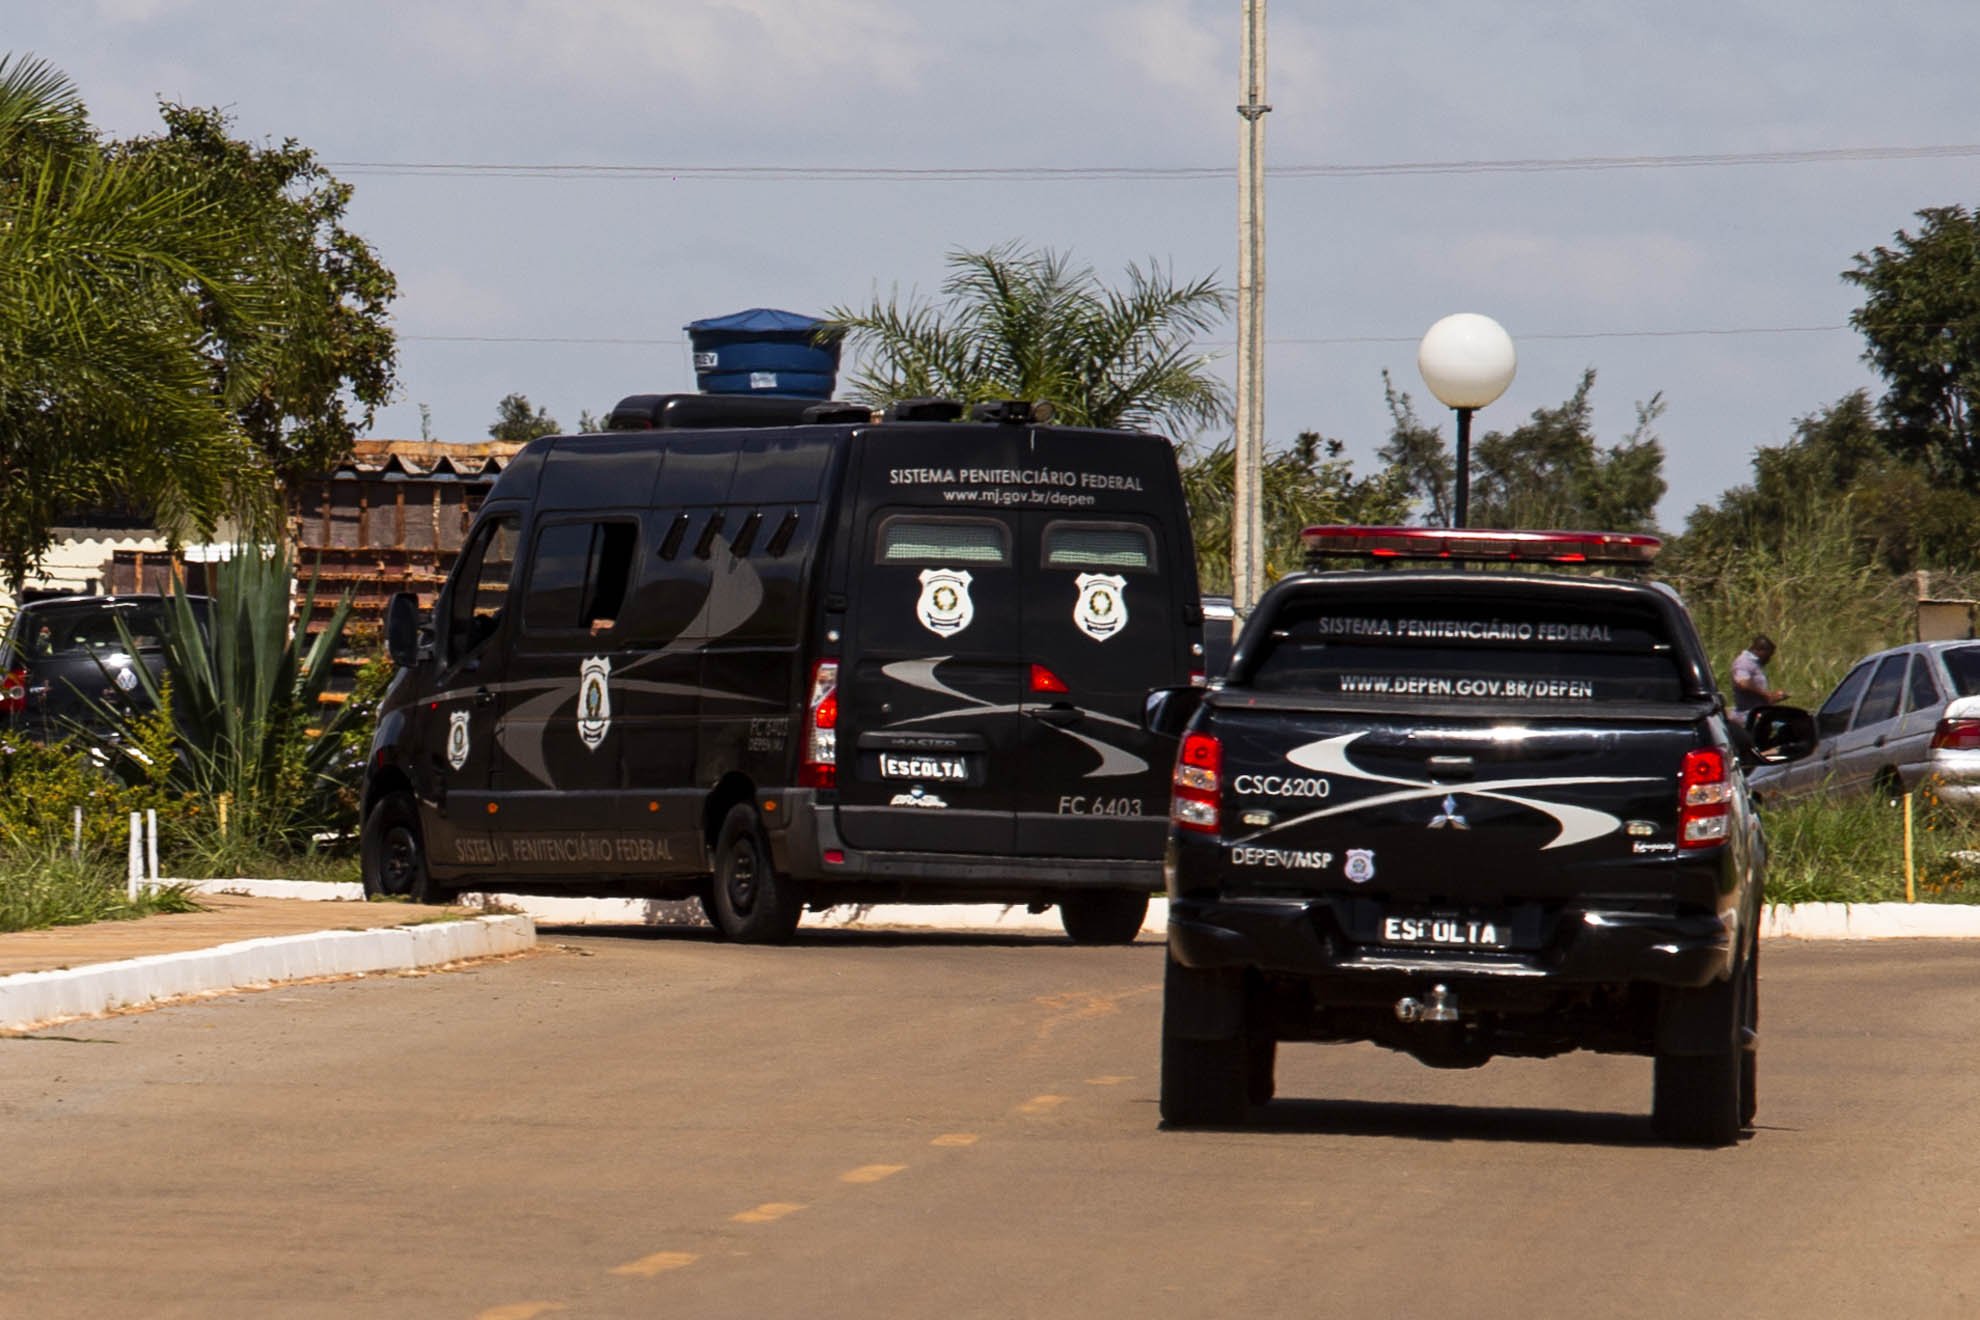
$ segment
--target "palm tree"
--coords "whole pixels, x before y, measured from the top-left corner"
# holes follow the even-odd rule
[[[1208,279],[1178,286],[1160,266],[1128,267],[1125,289],[1104,287],[1090,267],[1075,266],[1067,255],[1008,243],[983,251],[952,250],[942,305],[877,298],[863,313],[840,307],[828,311],[821,339],[847,338],[862,364],[847,386],[852,397],[877,406],[916,396],[946,396],[970,402],[1011,398],[1051,401],[1062,424],[1108,428],[1154,429],[1186,436],[1229,418],[1228,392],[1191,339],[1228,315],[1230,297]]]
[[[146,161],[114,158],[101,150],[73,84],[42,61],[0,58],[0,575],[17,586],[48,546],[62,511],[119,497],[134,499],[168,527],[210,529],[222,515],[268,504],[264,469],[230,412],[239,401],[217,397],[201,351],[200,305],[219,306],[252,325],[279,326],[286,289],[243,268],[243,233],[230,217],[203,203],[169,171]]]

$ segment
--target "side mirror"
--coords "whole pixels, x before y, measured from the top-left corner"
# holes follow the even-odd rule
[[[1783,764],[1803,759],[1812,753],[1818,741],[1815,719],[1806,711],[1792,706],[1765,706],[1748,713],[1746,727],[1755,749],[1764,763]]]
[[[398,592],[391,597],[386,607],[383,625],[386,652],[398,667],[407,669],[417,662],[420,644],[419,609],[416,594],[409,592]]]
[[[1144,727],[1151,732],[1164,737],[1179,738],[1199,708],[1207,689],[1198,686],[1151,689],[1146,700],[1144,710]]]

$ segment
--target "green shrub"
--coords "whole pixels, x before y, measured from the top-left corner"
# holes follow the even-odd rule
[[[1842,902],[1846,903],[1901,902],[1905,897],[1904,810],[1874,795],[1845,799],[1811,797],[1762,812],[1768,847],[1767,896],[1769,903]],[[1974,844],[1976,833],[1973,820],[1941,809],[1928,790],[1913,797],[1914,892],[1919,900],[1980,903],[1980,891],[1956,855]]]
[[[116,865],[86,854],[80,861],[63,845],[44,845],[25,849],[9,848],[0,857],[0,932],[140,917],[157,913],[194,911],[199,906],[183,884],[143,890],[137,900],[128,900],[121,854]]]

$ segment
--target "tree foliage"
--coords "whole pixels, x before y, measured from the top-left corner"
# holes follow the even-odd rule
[[[262,279],[274,281],[285,292],[280,320],[258,321],[225,304],[204,300],[198,308],[216,394],[236,400],[236,420],[281,476],[321,473],[348,456],[356,435],[370,428],[377,408],[388,402],[396,384],[396,340],[387,315],[398,288],[395,277],[365,240],[344,226],[353,190],[324,169],[313,152],[290,138],[275,146],[235,140],[225,112],[164,103],[165,133],[116,145],[114,154],[153,163],[215,212],[233,217],[247,244],[239,259]]]
[[[1065,254],[1008,243],[983,251],[952,251],[941,303],[875,299],[865,311],[832,308],[821,335],[847,337],[862,364],[847,384],[850,397],[879,407],[910,396],[947,396],[970,402],[1012,398],[1053,402],[1063,425],[1152,429],[1186,437],[1229,418],[1228,392],[1192,339],[1223,320],[1230,298],[1208,278],[1180,285],[1159,265],[1128,267],[1124,289],[1105,286],[1090,267],[1078,266]]]
[[[497,419],[489,428],[489,437],[502,441],[524,443],[542,436],[559,434],[560,424],[542,408],[534,407],[524,394],[510,393],[498,403]]]
[[[1665,408],[1660,395],[1636,406],[1636,426],[1613,446],[1602,448],[1595,437],[1591,396],[1597,373],[1589,367],[1568,399],[1556,408],[1538,408],[1527,422],[1509,432],[1489,432],[1472,445],[1468,522],[1479,527],[1644,530],[1654,528],[1655,506],[1664,494],[1663,449],[1653,427]],[[1418,419],[1408,394],[1398,391],[1385,372],[1385,390],[1392,419],[1392,437],[1380,452],[1401,485],[1431,525],[1449,525],[1454,508],[1455,458],[1439,431]]]
[[[1976,430],[1976,404],[1980,402],[1980,217],[1960,205],[1919,210],[1920,228],[1916,234],[1899,231],[1892,244],[1858,254],[1842,278],[1866,291],[1865,303],[1852,314],[1851,323],[1866,339],[1864,358],[1884,379],[1888,387],[1878,409],[1885,425],[1884,442],[1894,453],[1919,463],[1935,478],[1956,481],[1970,490],[1980,490],[1980,434]]]
[[[204,351],[210,316],[241,324],[280,325],[290,290],[241,259],[253,240],[242,220],[202,197],[162,161],[103,150],[89,127],[82,101],[68,81],[41,61],[0,58],[0,573],[17,585],[39,560],[63,511],[81,505],[134,499],[172,527],[210,529],[220,517],[266,499],[262,466],[235,413],[249,402],[248,371],[215,386]],[[264,340],[241,347],[243,365],[267,364],[274,344]]]

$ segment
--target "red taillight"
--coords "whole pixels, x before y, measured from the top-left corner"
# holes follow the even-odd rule
[[[835,658],[815,661],[805,721],[804,741],[798,774],[799,785],[814,788],[834,788],[836,784],[836,729],[838,710],[836,687],[839,664]]]
[[[1033,662],[1030,666],[1030,690],[1034,693],[1068,693],[1070,689],[1066,683],[1045,666]]]
[[[1220,831],[1219,799],[1220,795],[1221,744],[1213,734],[1191,733],[1184,736],[1173,777],[1172,820],[1181,829],[1214,834]]]
[[[1728,777],[1724,753],[1717,748],[1693,749],[1686,754],[1681,773],[1678,831],[1680,848],[1701,848],[1721,844],[1727,839],[1732,786]]]
[[[1970,718],[1944,718],[1938,722],[1930,743],[1931,748],[1962,751],[1980,749],[1980,719]]]
[[[27,674],[24,668],[15,668],[0,675],[0,714],[20,714],[26,711],[26,688]]]
[[[1194,687],[1202,687],[1207,685],[1207,672],[1200,669],[1195,669],[1190,672],[1190,685]]]

